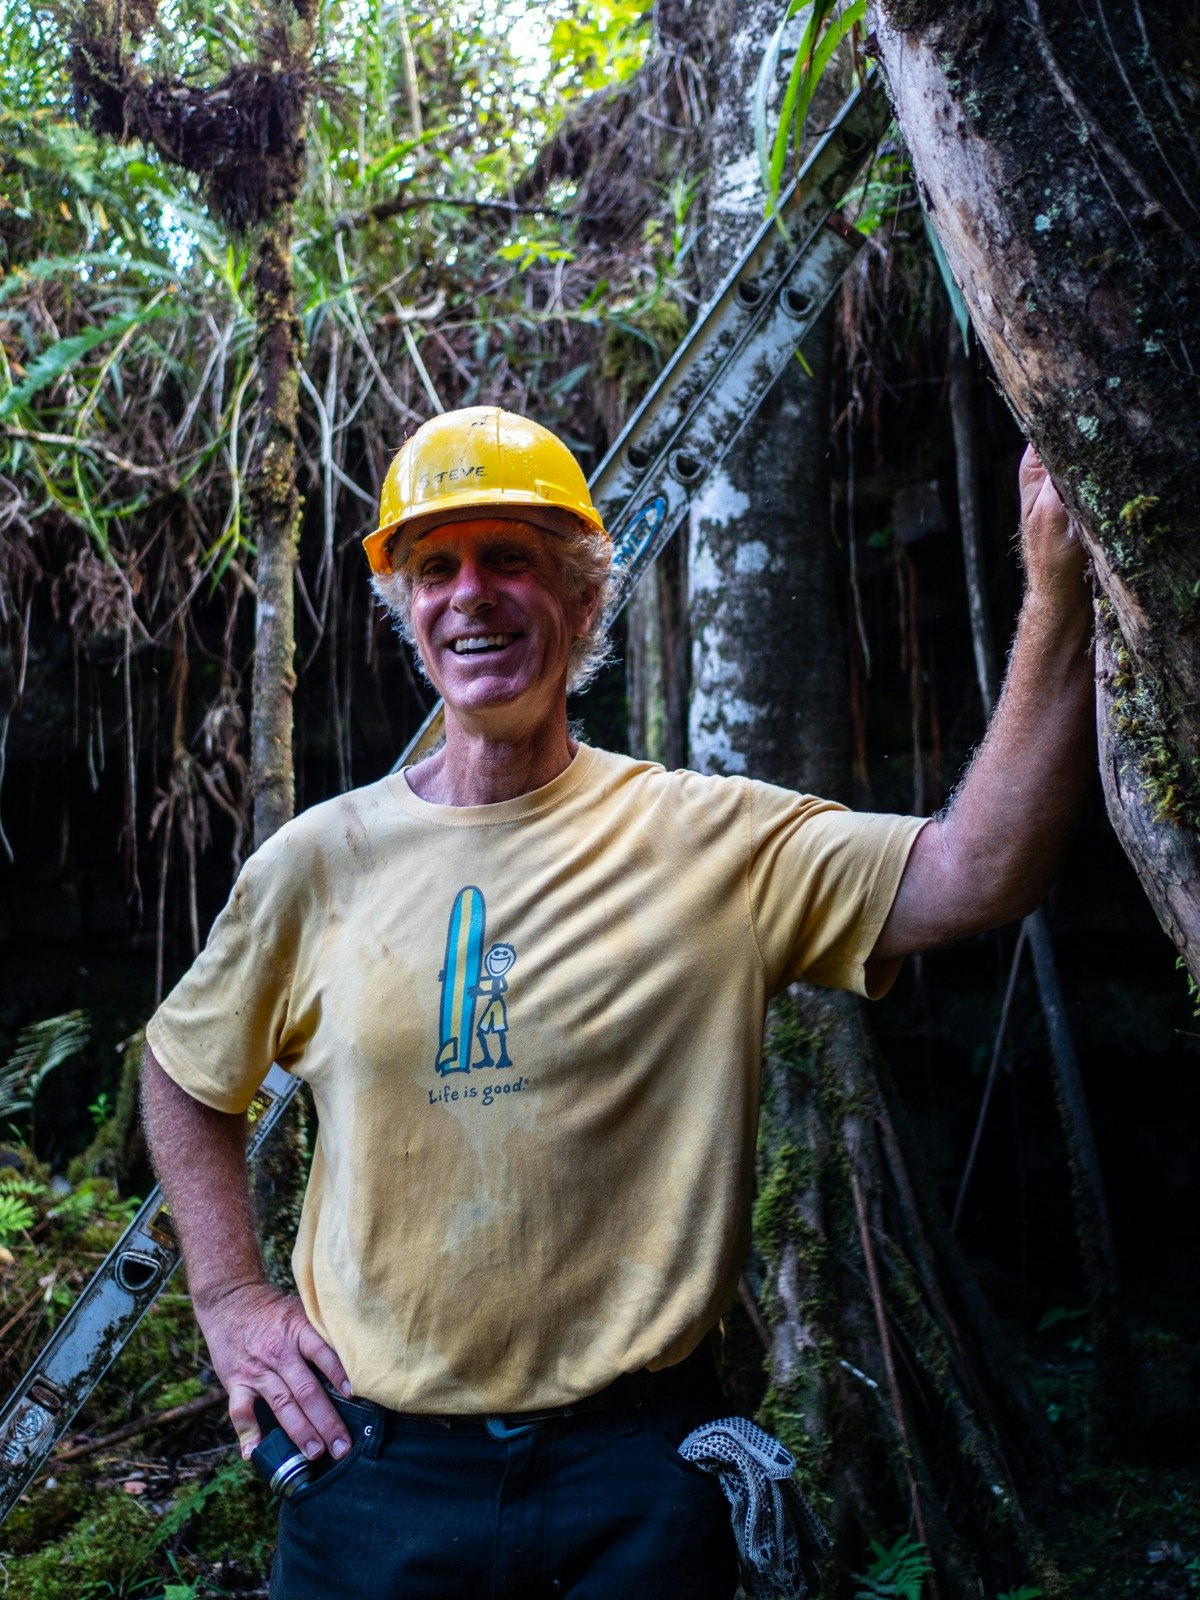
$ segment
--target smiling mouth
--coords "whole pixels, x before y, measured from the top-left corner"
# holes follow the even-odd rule
[[[452,649],[456,655],[475,655],[504,649],[519,636],[514,633],[502,633],[490,635],[460,638],[453,641]]]

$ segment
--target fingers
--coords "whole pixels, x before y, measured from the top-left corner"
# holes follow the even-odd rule
[[[299,1337],[299,1350],[304,1359],[318,1368],[334,1388],[348,1398],[352,1393],[352,1386],[346,1371],[336,1353],[317,1333],[310,1323],[306,1323]]]
[[[261,1433],[253,1411],[255,1392],[247,1387],[235,1384],[229,1391],[229,1416],[237,1437],[242,1458],[246,1460],[261,1441]]]
[[[1055,516],[1066,516],[1061,497],[1053,480],[1033,445],[1029,443],[1023,453],[1019,468],[1019,489],[1023,522],[1036,512],[1047,512]]]
[[[1049,475],[1033,444],[1028,444],[1024,451],[1019,465],[1018,476],[1020,491],[1023,499],[1029,496],[1036,496],[1044,482],[1048,479]]]
[[[347,1429],[321,1381],[322,1373],[342,1394],[350,1394],[349,1378],[336,1354],[312,1327],[297,1300],[262,1287],[225,1299],[205,1317],[204,1329],[214,1368],[230,1395],[229,1414],[245,1457],[260,1443],[261,1430],[254,1414],[254,1400],[261,1397],[292,1441],[311,1460],[328,1450],[336,1460],[346,1453],[352,1443]]]
[[[271,1409],[281,1427],[309,1459],[315,1459],[327,1449],[336,1460],[345,1454],[351,1441],[344,1423],[312,1368],[296,1354],[280,1359],[276,1367],[262,1376],[258,1391]]]

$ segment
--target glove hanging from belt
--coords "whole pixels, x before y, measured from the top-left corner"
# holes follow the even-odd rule
[[[833,1542],[811,1506],[793,1481],[794,1458],[780,1442],[746,1418],[729,1416],[692,1430],[679,1447],[681,1456],[716,1478],[730,1505],[738,1552],[742,1586],[749,1600],[807,1600],[821,1591],[819,1563],[832,1552]]]

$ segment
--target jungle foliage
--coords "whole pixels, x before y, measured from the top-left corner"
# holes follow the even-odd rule
[[[272,5],[93,0],[52,13],[0,0],[0,430],[0,814],[0,849],[53,856],[45,898],[9,911],[9,949],[45,929],[103,977],[106,937],[127,967],[150,944],[152,977],[139,1001],[110,981],[82,1052],[45,1066],[82,1025],[58,1016],[14,1070],[0,1166],[0,1393],[24,1367],[116,1236],[149,1175],[134,1133],[135,1029],[164,983],[190,959],[250,844],[247,736],[257,549],[247,506],[266,376],[255,340],[255,250],[274,202],[273,151],[304,141],[293,263],[301,333],[297,709],[301,803],[379,775],[424,713],[428,693],[371,608],[356,543],[374,525],[374,489],[403,434],[436,408],[496,400],[558,426],[589,468],[687,327],[700,294],[693,256],[706,190],[703,131],[721,61],[706,53],[707,8],[660,0],[651,19],[635,4],[357,0],[296,13],[313,32],[302,86],[291,79],[297,42]],[[947,692],[946,661],[968,636],[955,552],[945,553],[937,480],[954,474],[939,413],[950,312],[901,146],[888,138],[853,210],[874,243],[862,253],[837,308],[832,387],[834,599],[849,641],[846,700],[856,799],[917,811],[942,802],[981,724],[968,675]],[[1041,1415],[1019,1454],[1035,1454],[1044,1429],[1079,1470],[1035,1508],[1047,1540],[1007,1600],[1073,1592],[1183,1598],[1196,1593],[1195,1472],[1184,1451],[1112,1463],[1097,1446],[1092,1345],[1074,1263],[1065,1180],[1045,1176],[1055,1117],[1028,1109],[1046,1074],[1037,999],[998,940],[977,975],[932,1002],[920,976],[882,1048],[914,1070],[918,1115],[935,1057],[966,1084],[967,1121],[990,1053],[1018,1131],[1016,1198],[1001,1177],[1003,1227],[1056,1247],[1053,1301],[1026,1318],[1020,1358]],[[264,1593],[271,1516],[253,1479],[237,1464],[181,1283],[161,1298],[43,1479],[0,1532],[10,1595],[176,1599]],[[818,1496],[838,1488],[837,1445],[861,1421],[879,1477],[862,1503],[842,1494],[844,1539],[829,1581],[839,1596],[930,1598],[944,1578],[895,1487],[913,1461],[874,1380],[833,1343],[765,1406]],[[762,1401],[762,1347],[785,1320],[763,1283],[803,1247],[812,1291],[863,1319],[872,1305],[834,1228],[808,1236],[796,1216],[809,1153],[768,1095],[750,1317],[730,1332],[747,1408]],[[767,186],[784,176],[810,99],[809,69],[834,31],[861,43],[861,4],[794,4],[760,93]],[[1160,992],[1116,990],[1101,971],[1074,1016],[1085,1049],[1152,1074],[1179,1048],[1180,1014]],[[1197,1409],[1194,1340],[1145,1324],[1134,1336],[1146,1416],[1188,1426]],[[1015,436],[975,366],[997,617],[1012,599],[1004,487]],[[124,853],[123,897],[85,889],[83,836],[104,828]],[[829,1071],[812,1036],[785,1025],[775,1050],[796,1096]],[[129,132],[110,102],[116,88],[201,168],[191,175]],[[847,1400],[815,1447],[804,1392],[808,1378]],[[644,748],[687,756],[658,692]],[[925,1307],[914,1291],[892,1328],[905,1361]],[[804,1114],[818,1138],[848,1108],[809,1095]],[[4,992],[0,1032],[30,1020],[30,997]],[[852,1165],[830,1148],[834,1201],[845,1202]],[[921,1417],[935,1453],[952,1429],[933,1405]],[[945,1199],[970,1178],[947,1157],[936,1168]],[[882,1119],[873,1096],[849,1106],[872,1139]],[[971,1492],[986,1505],[992,1490],[981,1450]],[[3,786],[5,739],[24,782]],[[995,1551],[1007,1542],[1007,1503],[995,1512]],[[989,1254],[968,1206],[969,1249]]]
[[[36,726],[47,664],[38,639],[59,617],[68,620],[76,684],[72,711],[98,785],[114,720],[121,730],[128,885],[163,937],[172,873],[193,948],[201,936],[196,873],[217,821],[234,865],[246,851],[245,681],[255,560],[247,514],[247,472],[259,442],[262,363],[254,341],[253,229],[270,197],[272,152],[289,137],[287,48],[270,9],[216,7],[138,18],[137,34],[100,32],[89,4],[66,20],[5,0],[0,145],[5,201],[0,217],[4,551],[0,558],[1,742],[14,712]],[[595,456],[583,381],[609,341],[632,341],[652,373],[681,323],[668,312],[682,242],[668,220],[645,216],[649,248],[582,239],[579,183],[527,170],[599,69],[632,70],[645,48],[635,8],[559,9],[543,59],[530,65],[503,9],[330,5],[316,16],[303,186],[297,200],[294,271],[303,340],[300,489],[312,497],[300,544],[298,665],[321,681],[324,752],[340,787],[354,778],[354,701],[378,661],[356,538],[372,526],[374,487],[403,435],[433,409],[490,401],[536,411]],[[96,38],[123,40],[129,91],[153,123],[159,98],[184,107],[159,133],[166,149],[190,128],[184,84],[201,74],[241,128],[232,156],[193,176],[136,144],[116,144],[101,90],[115,69],[97,57]],[[141,759],[155,722],[170,730],[167,753]],[[147,824],[159,860],[149,874],[139,849]]]

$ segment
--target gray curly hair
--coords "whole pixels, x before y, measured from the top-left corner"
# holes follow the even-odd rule
[[[609,630],[619,591],[619,577],[612,559],[612,546],[607,536],[580,523],[567,528],[537,527],[537,531],[547,537],[556,556],[568,599],[575,600],[590,592],[599,592],[599,602],[587,633],[572,641],[568,672],[568,692],[574,694],[584,691],[613,656]],[[422,675],[429,679],[417,647],[411,621],[412,577],[408,558],[385,574],[373,574],[371,581],[374,593],[387,612],[400,635],[411,650]]]

